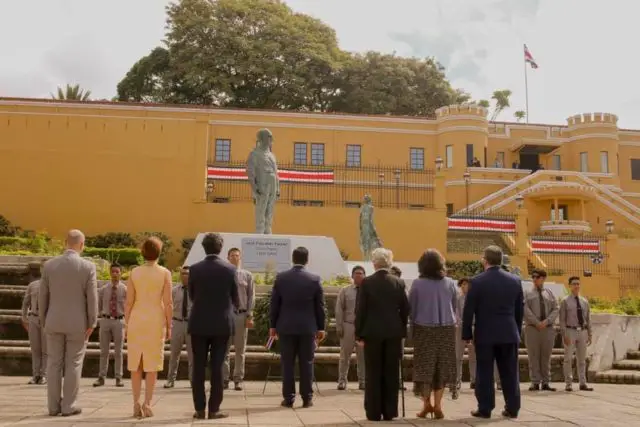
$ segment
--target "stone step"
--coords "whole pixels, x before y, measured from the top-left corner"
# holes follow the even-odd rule
[[[629,350],[626,357],[627,359],[636,360],[640,360],[640,350]]]
[[[613,369],[596,373],[595,378],[595,383],[625,384],[640,384],[640,372],[631,370],[623,370]]]
[[[625,359],[613,363],[612,369],[616,370],[635,371],[640,371],[640,360]]]
[[[15,376],[29,376],[31,372],[31,350],[27,347],[0,347],[0,375]],[[279,358],[277,354],[261,351],[262,352],[247,352],[245,360],[245,380],[250,381],[264,380],[269,370],[272,376],[280,375]],[[338,376],[339,353],[335,352],[316,352],[314,367],[316,379],[320,381],[336,381]],[[83,377],[96,377],[98,373],[100,350],[93,348],[88,348],[86,354],[83,371]],[[563,355],[554,354],[551,361],[552,369],[552,382],[563,382],[562,366],[563,362]],[[528,360],[526,355],[519,355],[520,378],[522,382],[529,382]],[[408,382],[411,377],[413,354],[405,354],[403,362],[403,369],[405,378]],[[178,379],[187,379],[187,361],[186,352],[182,352],[178,375]],[[464,357],[463,366],[463,381],[468,381],[468,360]],[[165,376],[169,358],[169,352],[165,351],[164,369],[160,374],[161,379]],[[350,369],[349,379],[354,382],[357,378],[355,369]],[[109,376],[112,376],[114,362],[110,362]],[[355,363],[355,355],[351,355],[352,367]],[[230,360],[233,366],[234,360],[232,352]],[[127,354],[126,349],[124,353],[125,367]],[[130,376],[125,368],[125,377]]]

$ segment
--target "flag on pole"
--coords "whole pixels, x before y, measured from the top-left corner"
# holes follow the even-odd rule
[[[532,69],[537,69],[538,65],[531,54],[526,45],[524,45],[524,52],[525,62],[529,63]]]

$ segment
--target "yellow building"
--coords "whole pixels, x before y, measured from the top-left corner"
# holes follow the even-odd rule
[[[384,245],[393,249],[399,261],[414,261],[426,247],[437,247],[452,260],[478,260],[477,249],[488,242],[499,242],[511,255],[511,262],[523,269],[545,267],[560,281],[571,275],[587,276],[583,281],[591,294],[615,296],[632,288],[640,277],[640,266],[629,249],[640,246],[640,131],[619,129],[614,114],[590,113],[569,117],[565,126],[488,122],[486,109],[471,104],[439,108],[436,119],[217,109],[134,104],[16,99],[0,99],[0,214],[26,229],[45,229],[56,236],[75,226],[90,235],[112,231],[163,231],[176,241],[201,231],[252,232],[253,206],[243,169],[246,158],[255,145],[255,133],[261,128],[269,128],[274,134],[273,150],[281,168],[282,190],[275,212],[274,233],[331,235],[351,259],[359,259],[358,209],[363,196],[370,193],[376,207],[374,219]],[[484,225],[471,227],[469,219],[485,219]]]

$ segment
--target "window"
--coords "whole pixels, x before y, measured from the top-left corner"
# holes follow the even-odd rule
[[[357,167],[361,166],[361,145],[347,145],[346,154],[346,165],[349,167]]]
[[[552,203],[551,208],[551,221],[564,221],[568,220],[568,209],[567,205],[558,205],[558,218],[556,218],[554,205]]]
[[[448,145],[446,146],[445,159],[445,167],[448,168],[452,168],[453,166],[453,147],[452,145]]]
[[[416,169],[420,170],[424,169],[424,148],[410,148],[410,169]]]
[[[324,165],[325,159],[325,145],[321,143],[311,143],[311,165]]]
[[[505,153],[500,151],[496,153],[496,158],[495,165],[493,165],[497,168],[503,168],[505,165]]]
[[[551,169],[554,170],[561,170],[561,159],[560,155],[553,155],[552,158],[552,162]]]
[[[294,143],[294,164],[299,165],[306,165],[307,163],[307,144],[305,143]]]
[[[352,202],[346,201],[348,202],[344,202],[345,207],[350,208],[360,208],[361,206],[361,202]]]
[[[446,206],[447,217],[453,215],[454,211],[454,205],[451,203],[447,203]]]
[[[581,152],[580,155],[580,172],[588,172],[588,153],[586,152]]]
[[[473,165],[474,157],[474,149],[473,144],[467,144],[466,147],[466,160],[467,166],[471,166]]]
[[[631,176],[632,180],[640,180],[640,159],[630,159],[631,167]]]
[[[230,148],[231,140],[227,139],[216,139],[215,152],[215,158],[216,162],[230,162]]]
[[[608,152],[604,151],[603,151],[601,152],[600,153],[600,164],[601,172],[604,173],[609,173],[608,160]]]

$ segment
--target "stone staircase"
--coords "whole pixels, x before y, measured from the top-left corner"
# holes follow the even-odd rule
[[[600,383],[627,384],[640,384],[640,346],[638,350],[631,350],[627,351],[626,358],[614,363],[612,369],[599,372],[595,375],[595,382]]]

